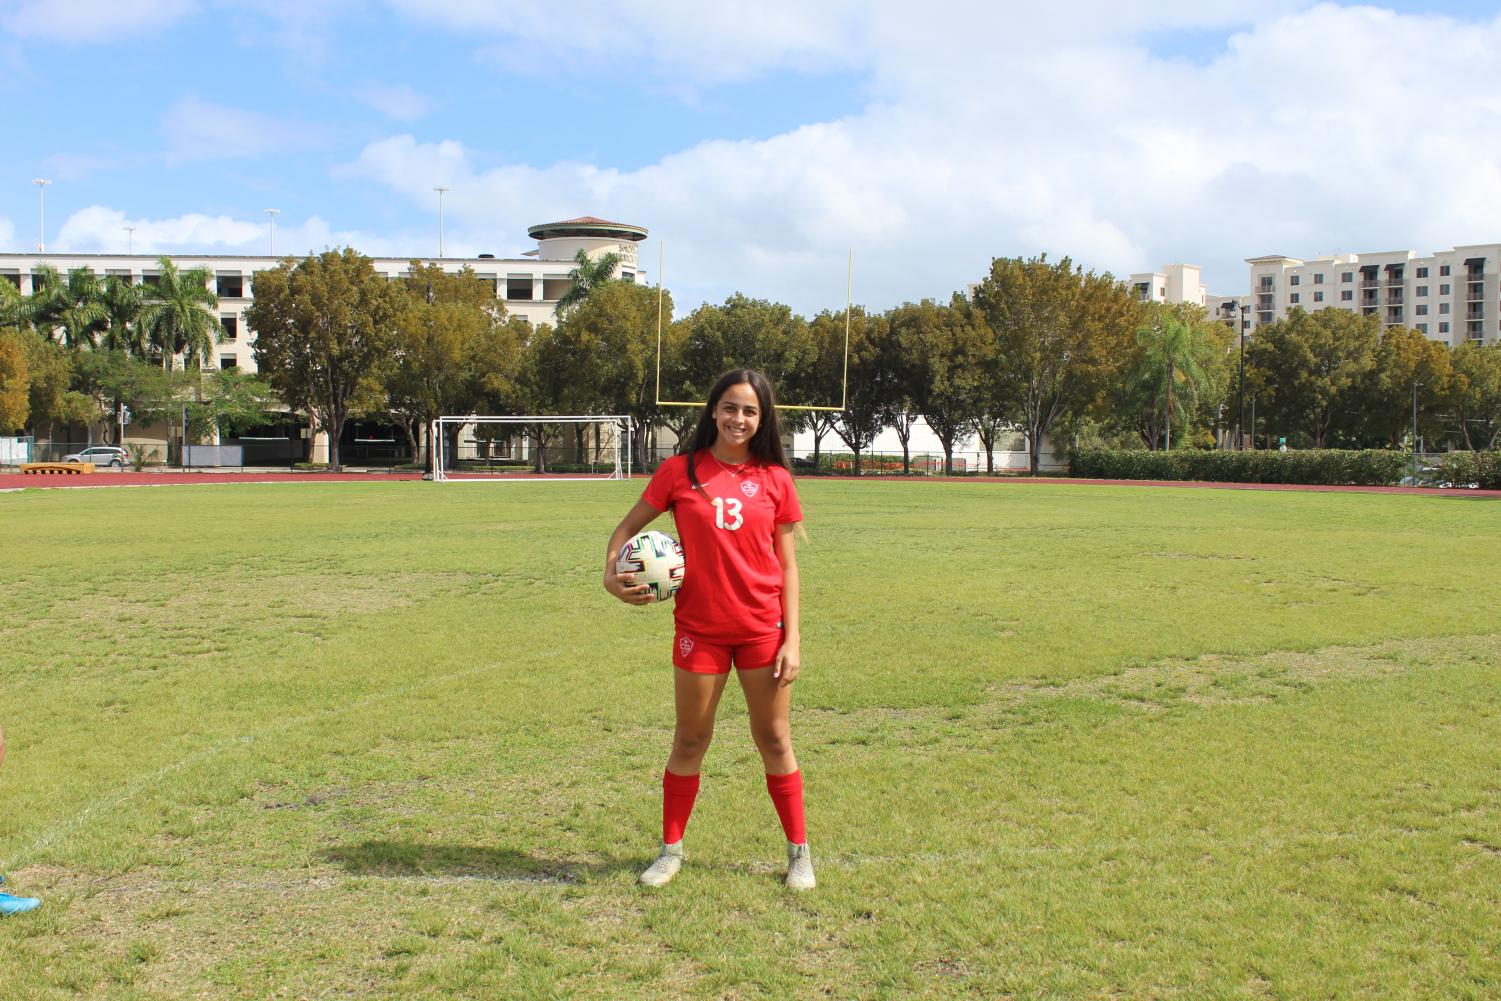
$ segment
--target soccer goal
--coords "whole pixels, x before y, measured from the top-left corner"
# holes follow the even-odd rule
[[[434,482],[598,480],[623,479],[631,476],[632,421],[628,415],[537,415],[507,416],[457,415],[439,417],[430,425]]]

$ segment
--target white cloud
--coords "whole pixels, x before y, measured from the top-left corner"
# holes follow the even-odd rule
[[[0,14],[0,23],[6,31],[19,37],[75,43],[113,42],[124,36],[157,31],[193,12],[197,5],[193,0],[24,0],[8,13]]]
[[[696,86],[794,67],[858,68],[871,79],[871,104],[859,113],[756,141],[699,143],[634,171],[589,163],[489,164],[464,144],[396,136],[368,145],[340,176],[367,176],[430,211],[433,184],[446,184],[448,233],[514,253],[528,224],[588,212],[648,226],[668,243],[667,280],[684,305],[739,289],[813,310],[841,304],[845,248],[856,249],[856,296],[874,306],[947,293],[982,275],[992,256],[1046,252],[1121,275],[1181,259],[1202,264],[1215,291],[1244,292],[1246,256],[1413,247],[1422,253],[1459,243],[1501,239],[1501,162],[1492,139],[1501,123],[1501,21],[1478,24],[1357,7],[1274,2],[1251,14],[1235,3],[1083,4],[1040,6],[930,4],[922,14],[885,4],[817,5],[813,16],[788,3],[763,4],[751,20],[716,4],[615,8],[584,19],[564,19],[540,3],[497,7],[473,0],[426,15],[494,43],[534,49],[558,68],[597,66],[604,55]],[[1222,50],[1195,61],[1153,55],[1154,35],[1179,29],[1224,31]]]
[[[273,153],[315,147],[322,142],[316,130],[306,123],[213,103],[188,95],[176,101],[164,116],[161,127],[167,144],[168,162],[226,158],[253,158]]]
[[[124,253],[129,245],[139,254],[264,254],[270,251],[269,221],[190,213],[172,218],[135,218],[108,206],[94,205],[71,214],[48,246],[62,253]],[[409,253],[418,238],[410,233],[377,234],[350,230],[337,230],[317,215],[298,221],[279,216],[275,236],[277,253],[299,255],[347,245],[372,255]],[[0,220],[0,237],[5,237],[4,220]],[[126,227],[134,228],[134,234],[127,234]]]
[[[387,85],[368,81],[353,92],[356,99],[393,119],[400,121],[415,121],[426,116],[431,111],[431,102],[411,87],[406,85]]]

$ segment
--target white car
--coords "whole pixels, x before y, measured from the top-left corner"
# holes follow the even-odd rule
[[[110,466],[123,469],[129,461],[128,455],[124,449],[114,446],[93,446],[76,453],[64,456],[62,461],[66,463],[92,463],[97,466]]]

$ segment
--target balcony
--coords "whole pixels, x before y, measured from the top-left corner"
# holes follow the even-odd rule
[[[1395,289],[1389,289],[1386,300],[1387,303],[1393,305],[1400,305],[1404,303],[1404,294],[1402,289],[1397,288]]]
[[[1466,302],[1483,302],[1485,297],[1483,286],[1471,286],[1467,292],[1466,297]]]

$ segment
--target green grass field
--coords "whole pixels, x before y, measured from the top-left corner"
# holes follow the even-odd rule
[[[1501,568],[1501,503],[1454,498],[1034,485],[804,481],[804,665],[793,712],[820,888],[795,898],[780,888],[782,841],[734,685],[728,690],[679,879],[657,893],[634,886],[659,834],[659,779],[670,736],[670,610],[614,604],[598,585],[602,544],[642,484],[300,484],[35,491],[0,496],[0,718],[10,746],[0,778],[0,864],[16,890],[44,897],[40,912],[0,921],[0,998],[1001,997],[1195,998],[1494,997],[1501,995]]]

